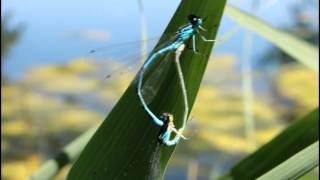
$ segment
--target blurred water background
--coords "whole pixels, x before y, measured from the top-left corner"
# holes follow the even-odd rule
[[[95,60],[93,56],[87,57],[89,51],[95,48],[132,41],[139,41],[141,37],[140,11],[138,1],[128,1],[124,2],[115,0],[104,1],[92,0],[77,1],[3,0],[1,10],[1,63],[2,67],[1,102],[2,106],[1,113],[2,132],[1,137],[2,171],[3,179],[25,179],[45,161],[56,153],[66,144],[96,123],[101,122],[132,80],[135,72],[127,69],[108,79],[104,77],[113,70],[123,66],[124,55],[131,53],[129,57],[138,56],[140,44],[131,45],[116,53],[102,53],[100,60]],[[189,131],[192,135],[192,139],[179,145],[171,161],[165,179],[212,179],[222,174],[243,157],[271,139],[293,120],[319,105],[318,98],[318,75],[310,70],[295,62],[285,54],[257,35],[251,34],[253,45],[248,56],[243,56],[244,44],[244,38],[248,32],[240,27],[226,15],[222,19],[217,38],[221,37],[232,30],[236,30],[225,42],[214,48],[214,54],[209,62],[204,79],[191,115],[193,119],[190,123]],[[278,28],[286,29],[318,47],[319,26],[318,21],[319,15],[318,0],[246,1],[235,0],[227,2],[253,14]],[[148,38],[160,37],[180,1],[142,1],[146,20]],[[253,86],[252,91],[253,100],[251,104],[252,115],[251,120],[254,126],[249,137],[247,127],[246,96],[241,90],[243,80],[241,70],[243,62],[251,62]],[[62,179],[70,167],[65,167],[56,179]],[[318,176],[316,170],[303,178]]]

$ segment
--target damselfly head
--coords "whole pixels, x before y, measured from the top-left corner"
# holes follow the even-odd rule
[[[188,19],[192,25],[198,26],[202,25],[203,21],[204,20],[200,17],[192,14],[188,16]]]
[[[161,117],[164,122],[173,122],[173,115],[169,113],[163,113]]]

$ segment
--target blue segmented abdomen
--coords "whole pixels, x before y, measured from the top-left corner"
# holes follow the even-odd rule
[[[141,90],[143,78],[144,72],[150,64],[151,63],[155,60],[157,56],[165,52],[170,50],[175,49],[180,46],[175,42],[170,45],[159,50],[150,56],[144,64],[139,74],[138,81],[138,85],[137,90],[138,96],[141,102],[143,107],[148,114],[157,125],[162,126],[163,126],[164,122],[159,119],[149,108],[146,103],[142,95]]]

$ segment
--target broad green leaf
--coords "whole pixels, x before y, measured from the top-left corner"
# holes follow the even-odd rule
[[[260,177],[259,176],[258,180],[281,179],[296,179],[304,174],[309,171],[313,169],[318,165],[319,157],[319,141],[318,141],[307,147],[290,158],[276,167],[271,170]]]
[[[254,32],[258,34],[269,41],[295,59],[304,65],[317,72],[319,72],[319,56],[318,49],[310,44],[296,37],[291,34],[275,28],[268,24],[245,12],[244,12],[237,8],[230,5],[228,5],[225,10],[226,14],[243,26],[249,30]]]
[[[260,148],[255,152],[244,159],[234,166],[228,174],[220,179],[256,179],[277,166],[283,162],[303,149],[316,142],[320,138],[318,137],[319,131],[318,127],[319,121],[319,110],[318,108],[300,119],[298,119],[291,125],[287,128],[271,141]]]
[[[166,166],[175,147],[167,147],[160,145],[157,141],[157,136],[160,128],[155,125],[143,110],[136,94],[136,85],[133,81],[124,94],[107,117],[84,149],[79,158],[69,172],[68,179],[124,179],[128,178],[133,179],[162,179],[165,171]],[[208,19],[203,26],[209,31],[202,34],[210,39],[215,38],[224,8],[225,0],[183,0],[165,31],[164,34],[173,33],[181,26],[187,23],[187,15],[194,14]],[[171,54],[167,56],[162,56],[156,60],[161,61],[168,57],[172,63],[167,74],[159,77],[165,79],[158,92],[152,100],[150,107],[158,116],[164,112],[169,112],[173,114],[175,118],[175,123],[178,128],[182,124],[183,106],[183,102],[177,75],[174,64],[174,58]],[[181,54],[181,65],[184,73],[190,106],[194,103],[213,45],[212,43],[203,42],[200,38],[197,38],[196,43],[201,55],[195,54],[191,50],[187,49]],[[157,67],[157,63],[153,63],[150,67],[146,75],[146,80]],[[157,46],[163,43],[164,38],[161,38]]]

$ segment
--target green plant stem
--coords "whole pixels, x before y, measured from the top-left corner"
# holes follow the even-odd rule
[[[254,97],[254,93],[252,83],[252,71],[251,64],[250,60],[251,60],[252,49],[253,37],[252,33],[248,32],[246,32],[244,41],[242,63],[241,65],[242,69],[242,87],[243,99],[244,107],[243,105],[245,124],[245,134],[247,141],[249,144],[249,149],[251,150],[255,148],[256,147],[255,136],[255,131],[254,114],[253,109]]]
[[[141,60],[143,63],[145,59],[144,58],[147,53],[148,41],[147,42],[148,37],[146,21],[145,15],[144,13],[143,0],[138,0],[140,16],[140,20],[141,34],[141,42],[142,40],[140,53],[141,59]]]
[[[53,178],[64,166],[77,159],[83,149],[99,126],[100,124],[94,126],[88,130],[69,144],[65,146],[61,152],[57,154],[54,158],[48,160],[35,172],[34,172],[30,178],[30,180],[48,180]]]

